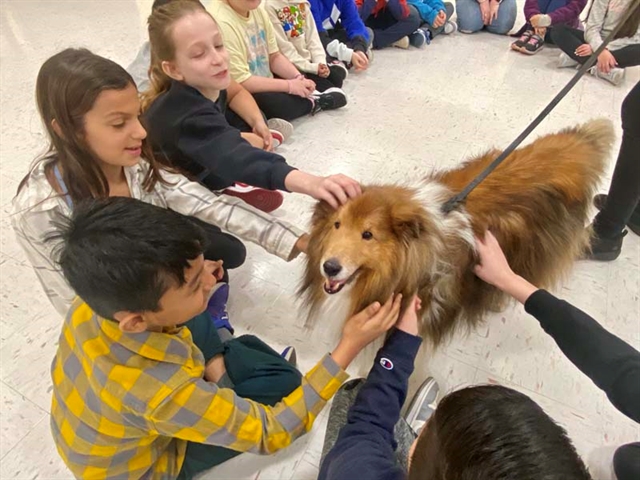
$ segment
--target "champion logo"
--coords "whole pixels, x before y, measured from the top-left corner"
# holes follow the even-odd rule
[[[380,364],[384,369],[388,370],[392,370],[394,366],[392,361],[386,358],[381,358],[380,363]]]

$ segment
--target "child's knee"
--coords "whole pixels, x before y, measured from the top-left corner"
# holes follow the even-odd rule
[[[407,29],[410,29],[410,33],[412,33],[419,28],[422,23],[422,20],[418,11],[413,5],[409,5],[409,14],[405,21],[407,22]]]
[[[498,16],[494,22],[486,28],[488,31],[495,34],[506,35],[514,26],[517,14],[517,6],[514,0],[504,0],[499,9]]]

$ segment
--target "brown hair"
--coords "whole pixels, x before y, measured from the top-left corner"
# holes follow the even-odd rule
[[[631,5],[630,3],[629,8],[625,14],[630,10],[635,9],[628,19],[625,22],[617,33],[615,37],[616,39],[621,38],[633,37],[636,33],[640,25],[640,1],[636,0],[632,0]]]
[[[173,0],[154,9],[148,19],[148,30],[151,54],[151,64],[149,69],[150,89],[142,93],[142,108],[144,112],[158,97],[169,89],[172,80],[162,69],[162,62],[175,60],[175,46],[172,36],[174,24],[184,17],[195,13],[202,12],[211,16],[202,4],[197,0]]]
[[[631,10],[635,10],[624,23],[615,35],[614,39],[633,37],[636,33],[640,25],[640,1],[636,0],[632,0],[628,8],[623,15],[625,16]],[[593,2],[592,2],[587,13],[585,23],[588,19],[591,13],[593,6]]]
[[[418,440],[410,462],[408,480],[462,480],[472,478],[478,480],[590,480],[591,476],[568,438],[564,429],[558,425],[529,397],[510,388],[494,385],[485,385],[465,388],[452,393],[443,398],[432,417],[425,426]]]
[[[63,180],[74,203],[90,198],[109,197],[109,187],[108,182],[99,164],[99,159],[86,142],[84,132],[84,116],[92,109],[97,98],[105,90],[123,90],[131,85],[136,87],[132,77],[117,63],[94,54],[88,50],[68,48],[46,60],[39,71],[36,84],[36,99],[39,112],[49,138],[49,145],[46,152],[41,156],[19,185],[18,192],[22,189],[33,171],[42,162],[47,162],[44,169],[50,179],[51,168],[57,163],[61,166]],[[163,182],[159,172],[160,166],[155,159],[148,143],[142,140],[142,156],[151,165],[143,183],[143,188],[148,191],[152,190],[158,181]],[[53,119],[57,125],[57,132],[53,125]]]

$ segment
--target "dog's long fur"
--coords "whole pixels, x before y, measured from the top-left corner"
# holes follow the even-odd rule
[[[328,295],[323,288],[327,280],[321,266],[328,258],[339,262],[345,275],[350,274],[347,288],[334,294],[348,300],[351,315],[374,301],[384,302],[394,292],[403,294],[404,310],[412,293],[417,291],[422,301],[421,335],[436,345],[447,339],[458,326],[475,327],[487,312],[504,308],[505,296],[475,276],[472,268],[476,261],[475,237],[488,229],[496,236],[513,270],[539,287],[550,287],[568,271],[575,260],[589,247],[589,233],[585,228],[590,202],[604,170],[614,138],[613,126],[606,120],[593,120],[581,126],[545,136],[514,152],[470,194],[464,207],[445,215],[441,210],[442,204],[479,174],[500,152],[494,149],[451,170],[431,174],[414,186],[381,185],[364,187],[361,196],[335,211],[324,203],[318,203],[314,213],[305,276],[300,291],[310,312],[308,325],[312,326],[317,320]],[[363,239],[364,231],[371,232],[373,238]]]

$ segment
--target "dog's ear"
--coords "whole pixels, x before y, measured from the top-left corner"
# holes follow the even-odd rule
[[[427,231],[428,225],[428,219],[423,206],[413,204],[409,202],[399,202],[392,206],[391,213],[391,223],[394,233],[402,240],[406,242],[416,239],[423,235]]]
[[[317,225],[322,223],[326,221],[335,211],[326,201],[320,201],[316,203],[312,217],[312,224]]]

